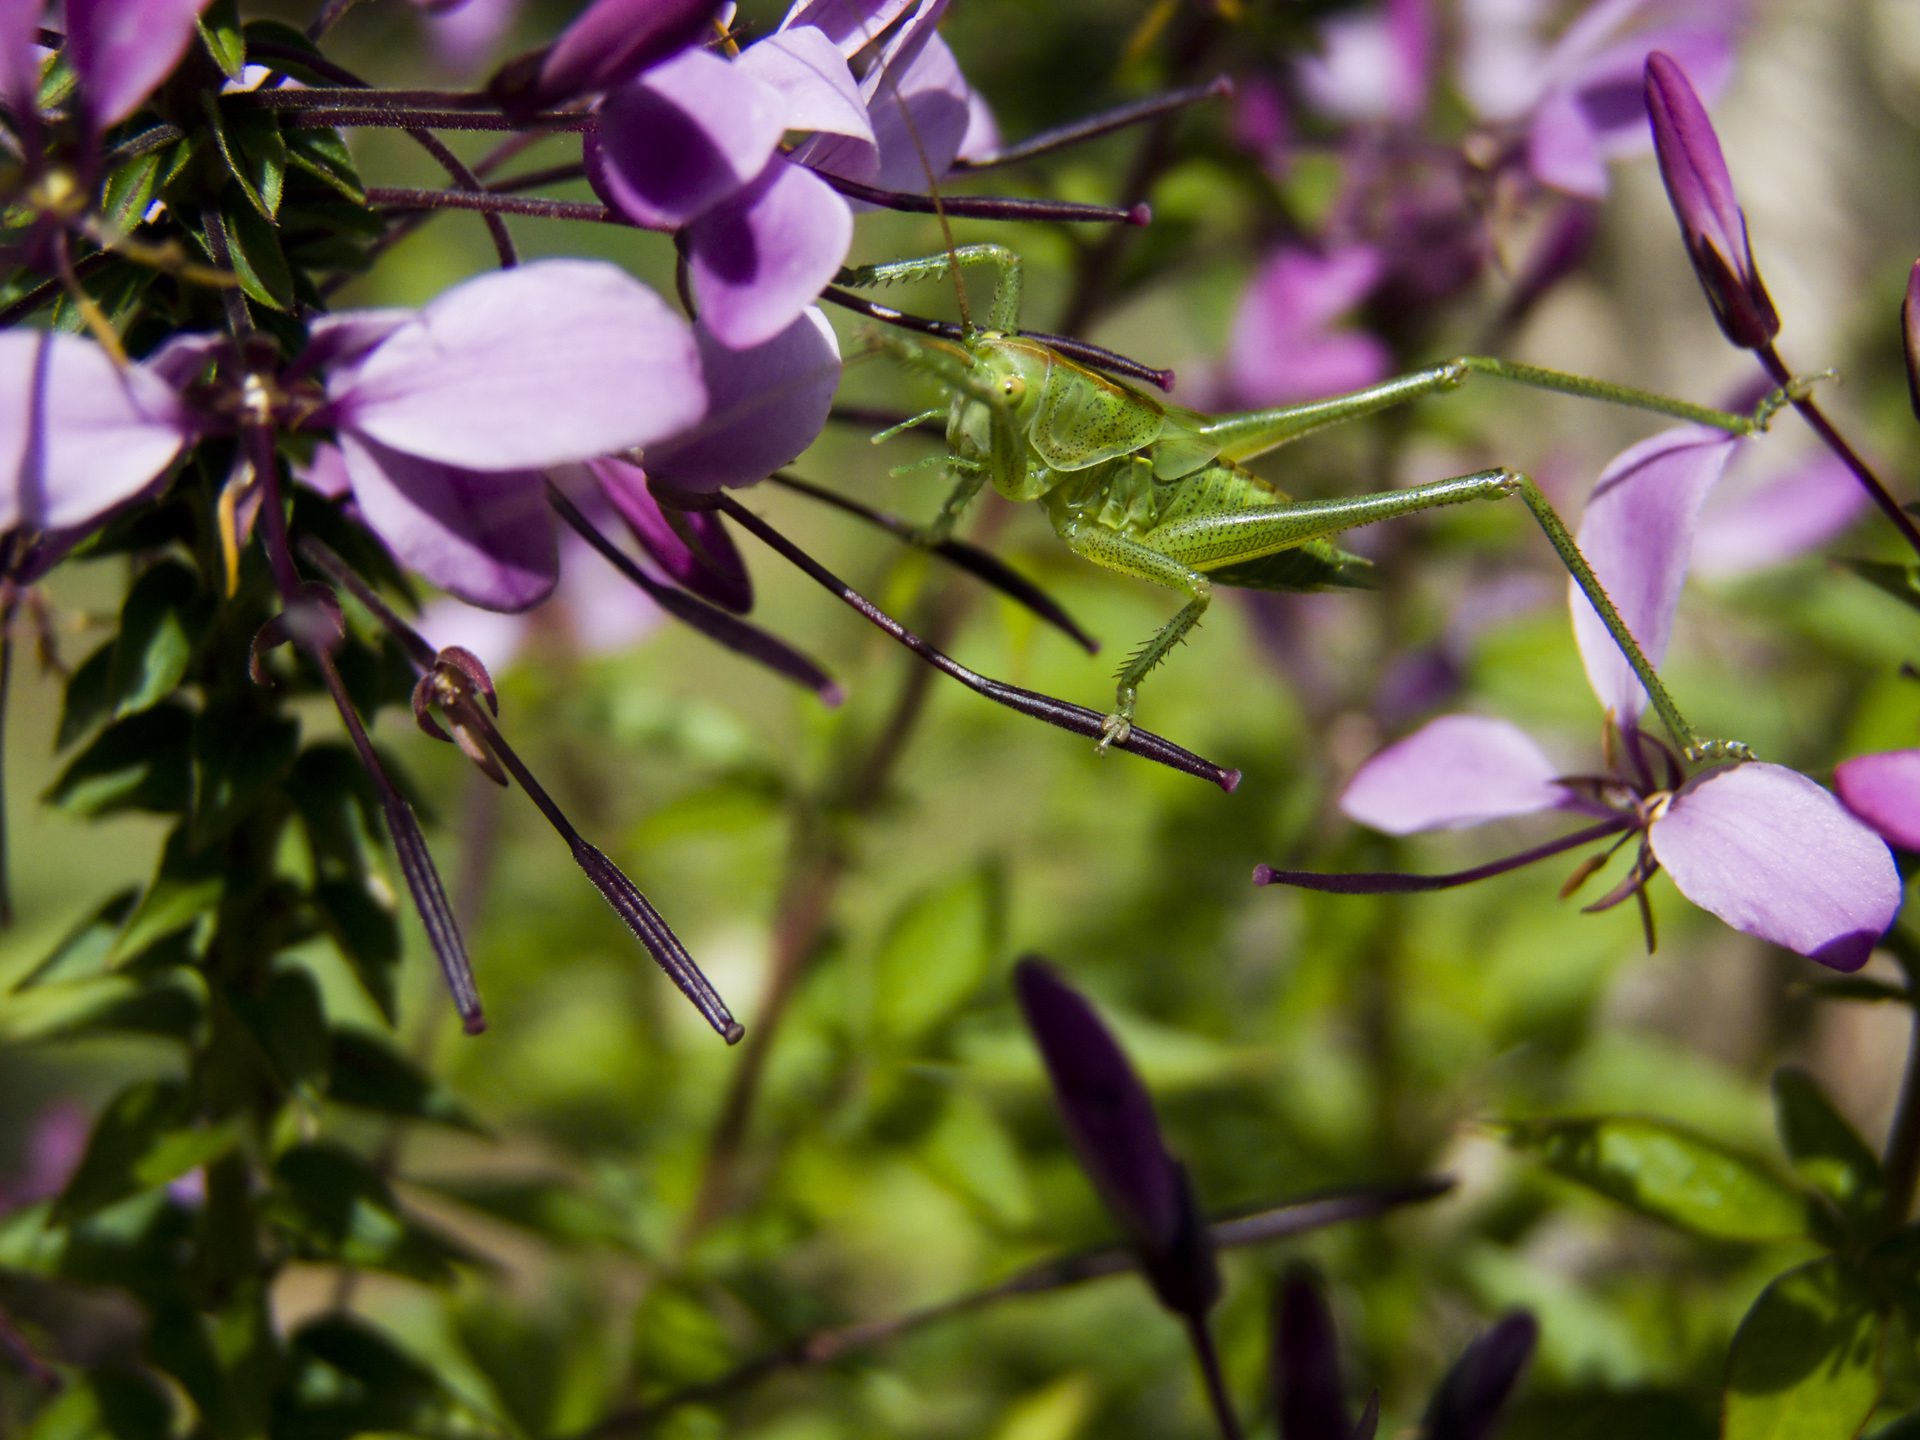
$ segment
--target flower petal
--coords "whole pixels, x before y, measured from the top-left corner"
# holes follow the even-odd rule
[[[869,110],[879,158],[875,184],[883,189],[924,194],[929,188],[929,170],[934,182],[945,176],[952,166],[971,123],[970,90],[948,45],[936,34],[929,34],[911,61],[871,94]]]
[[[1688,426],[1661,433],[1622,452],[1603,471],[1588,502],[1576,540],[1604,590],[1651,664],[1658,666],[1664,657],[1685,576],[1700,506],[1724,469],[1738,438],[1700,427]],[[1648,699],[1611,635],[1576,584],[1568,582],[1574,631],[1590,682],[1600,702],[1624,724],[1639,718]]]
[[[648,67],[691,46],[708,33],[711,22],[722,8],[719,0],[596,0],[568,26],[544,57],[530,103],[547,106],[573,96],[613,88]]]
[[[60,530],[83,525],[134,495],[161,474],[181,449],[192,428],[170,386],[138,364],[122,370],[96,342],[70,335],[14,330],[0,333],[0,478],[0,533],[19,527],[29,531]]]
[[[640,226],[665,230],[677,229],[743,187],[761,172],[787,126],[785,97],[746,69],[701,50],[689,50],[655,67],[609,93],[599,111],[595,189],[612,206]]]
[[[845,258],[852,236],[852,216],[844,200],[815,175],[776,156],[755,183],[715,208],[687,229],[691,276],[703,324],[724,345],[738,349],[764,344],[788,329],[828,284]]]
[[[624,461],[611,459],[589,462],[587,467],[605,498],[646,553],[680,586],[736,614],[750,613],[754,596],[750,579],[718,512],[687,512],[680,518],[706,553],[697,553],[670,523],[647,486],[645,471]],[[622,579],[621,583],[638,594],[638,589]],[[611,567],[600,567],[617,576]]]
[[[1274,1387],[1281,1440],[1351,1440],[1351,1423],[1345,1403],[1337,1339],[1333,1318],[1314,1272],[1302,1264],[1287,1277],[1277,1302],[1274,1327]]]
[[[1424,1432],[1428,1440],[1484,1440],[1494,1433],[1499,1415],[1529,1362],[1538,1341],[1539,1326],[1529,1311],[1517,1310],[1508,1313],[1472,1342],[1446,1374],[1432,1399]]]
[[[857,84],[840,51],[822,31],[812,26],[799,26],[778,32],[744,49],[736,63],[738,68],[778,93],[784,102],[785,129],[824,131],[873,141],[872,125]]]
[[[1733,50],[1728,30],[1719,27],[1694,25],[1645,31],[1597,55],[1581,68],[1570,84],[1595,131],[1602,155],[1612,159],[1647,153],[1653,146],[1645,95],[1644,71],[1647,54],[1660,50],[1678,65],[1702,100],[1710,103],[1723,91],[1733,72]]]
[[[815,27],[822,31],[845,58],[853,56],[879,36],[903,13],[917,3],[923,6],[927,0],[796,0],[779,26],[781,32],[804,26]]]
[[[822,430],[841,377],[840,353],[832,326],[817,306],[808,306],[798,319],[772,340],[746,349],[731,349],[715,339],[703,323],[695,326],[704,382],[711,400],[707,415],[691,430],[647,448],[647,470],[683,488],[702,490],[755,484],[805,451]]]
[[[1228,367],[1237,397],[1248,406],[1274,405],[1324,397],[1373,383],[1388,371],[1392,359],[1382,342],[1358,331],[1328,333],[1325,326],[1360,302],[1379,280],[1385,265],[1379,252],[1368,246],[1349,246],[1321,256],[1299,248],[1282,248],[1258,272],[1242,299],[1230,341]]]
[[[1510,721],[1458,713],[1441,717],[1377,754],[1360,767],[1341,796],[1340,809],[1352,819],[1388,834],[1403,835],[1439,828],[1458,828],[1558,807],[1565,803],[1568,793],[1556,782],[1558,770],[1531,739]]]
[[[128,117],[175,67],[195,35],[197,17],[209,0],[66,0],[67,54],[77,74],[91,125],[98,131]]]
[[[338,437],[356,499],[367,524],[407,566],[458,598],[487,609],[512,611],[530,608],[551,593],[558,575],[557,548],[545,501],[543,475],[532,471],[475,472],[396,451],[349,429]]]
[[[704,411],[705,399],[691,330],[650,289],[609,263],[576,260],[548,260],[483,275],[440,296],[353,366],[330,376],[329,393],[339,411],[339,422],[394,449],[472,470],[493,471],[538,468],[615,453],[682,431]]]
[[[1654,853],[1686,897],[1736,929],[1848,972],[1860,968],[1891,923],[1901,902],[1901,884],[1886,844],[1827,791],[1801,774],[1781,766],[1756,762],[1715,770],[1697,777],[1681,790],[1648,832]]]
[[[1845,463],[1823,449],[1799,466],[1723,505],[1724,489],[1701,514],[1693,546],[1692,571],[1704,577],[1724,580],[1781,564],[1820,548],[1849,527],[1871,500]]]
[[[1908,749],[1860,756],[1841,763],[1835,770],[1835,786],[1846,807],[1888,841],[1904,850],[1920,852],[1920,750]]]
[[[45,7],[41,0],[9,0],[0,9],[0,98],[16,116],[27,116],[34,110],[42,53],[35,40]]]
[[[1575,97],[1565,91],[1555,91],[1546,96],[1535,112],[1528,138],[1528,169],[1541,183],[1573,196],[1596,200],[1606,197],[1609,181],[1595,130]]]

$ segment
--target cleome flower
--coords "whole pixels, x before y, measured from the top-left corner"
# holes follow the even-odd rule
[[[1677,756],[1638,726],[1648,700],[1614,643],[1577,589],[1571,589],[1575,633],[1590,682],[1608,716],[1610,765],[1605,773],[1564,777],[1532,740],[1508,721],[1469,715],[1445,715],[1372,758],[1355,774],[1340,802],[1348,816],[1388,834],[1403,835],[1552,810],[1583,816],[1591,822],[1580,830],[1507,858],[1450,875],[1318,874],[1257,867],[1255,881],[1346,893],[1411,892],[1455,887],[1603,840],[1613,844],[1575,870],[1568,894],[1622,846],[1637,839],[1639,848],[1624,880],[1588,909],[1594,911],[1636,898],[1653,941],[1644,886],[1664,868],[1685,897],[1742,931],[1848,972],[1862,966],[1900,908],[1901,884],[1886,844],[1828,791],[1793,769],[1761,762],[1715,766],[1688,777]],[[1629,448],[1603,471],[1583,520],[1577,541],[1648,658],[1657,665],[1667,646],[1701,504],[1725,465],[1734,443],[1718,433],[1684,426]]]

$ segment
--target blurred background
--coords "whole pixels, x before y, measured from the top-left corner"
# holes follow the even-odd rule
[[[758,618],[829,665],[849,696],[838,711],[631,605],[615,631],[553,603],[516,628],[430,607],[424,629],[497,665],[504,729],[581,829],[634,875],[750,1029],[729,1051],[670,990],[519,793],[498,791],[389,711],[376,736],[412,775],[468,932],[492,1028],[462,1038],[418,931],[408,932],[399,1036],[444,1079],[455,1124],[393,1136],[367,1117],[328,1113],[328,1129],[390,1159],[408,1205],[480,1256],[453,1291],[295,1266],[274,1297],[283,1324],[342,1303],[379,1320],[491,1421],[523,1435],[566,1435],[722,1374],[817,1327],[881,1319],[978,1290],[1043,1257],[1112,1241],[1110,1224],[1066,1147],[1005,978],[1021,953],[1046,954],[1113,1019],[1212,1213],[1344,1186],[1452,1174],[1454,1193],[1394,1218],[1232,1254],[1220,1334],[1243,1407],[1265,1395],[1271,1279],[1303,1255],[1328,1273],[1356,1401],[1378,1385],[1389,1432],[1414,1423],[1434,1378],[1494,1313],[1522,1304],[1539,1314],[1543,1344],[1507,1434],[1709,1435],[1731,1328],[1787,1252],[1699,1245],[1605,1207],[1503,1151],[1486,1124],[1518,1115],[1645,1110],[1772,1156],[1768,1076],[1783,1061],[1810,1067],[1873,1143],[1886,1133],[1909,1032],[1901,1008],[1818,998],[1819,966],[1740,936],[1654,881],[1659,950],[1648,955],[1633,905],[1582,915],[1622,874],[1625,856],[1562,902],[1571,857],[1451,893],[1376,900],[1253,888],[1255,863],[1319,869],[1459,869],[1551,837],[1552,819],[1390,842],[1338,814],[1339,787],[1366,756],[1445,710],[1511,718],[1571,773],[1599,767],[1600,717],[1571,642],[1561,571],[1520,507],[1458,508],[1350,537],[1381,569],[1376,593],[1225,597],[1143,692],[1138,722],[1246,775],[1234,795],[1001,711],[929,672],[750,539]],[[1375,8],[1247,0],[1213,10],[1132,0],[955,0],[942,31],[1009,141],[1166,87],[1231,74],[1239,88],[1158,132],[1126,131],[956,188],[1154,205],[1145,233],[956,222],[954,238],[1012,244],[1028,261],[1027,325],[1074,331],[1181,376],[1177,401],[1233,409],[1262,384],[1258,348],[1362,335],[1391,369],[1479,349],[1720,405],[1758,375],[1712,325],[1648,154],[1610,163],[1606,197],[1581,206],[1515,169],[1512,130],[1471,99],[1467,57],[1502,25],[1551,45],[1582,7],[1435,0],[1427,103],[1397,116],[1301,66]],[[1726,19],[1734,60],[1714,112],[1795,367],[1841,371],[1822,398],[1904,496],[1920,455],[1900,362],[1899,303],[1920,238],[1920,10],[1905,0],[1760,0]],[[755,1437],[1201,1435],[1210,1429],[1182,1336],[1134,1279],[1116,1277],[985,1307],[824,1363],[791,1367],[658,1416],[658,1433]],[[1797,545],[1698,567],[1664,674],[1696,724],[1821,777],[1842,757],[1917,743],[1915,614],[1825,559],[1899,555],[1880,523],[1826,510]],[[972,528],[1104,642],[1094,658],[971,581],[799,496],[764,486],[742,497],[852,583],[987,675],[1104,708],[1115,664],[1177,608],[1174,596],[1080,563],[1033,509],[981,506]],[[1533,472],[1571,518],[1609,457],[1662,426],[1652,417],[1486,383],[1298,445],[1258,467],[1293,495],[1350,494],[1507,463]],[[71,821],[37,802],[54,775],[61,681],[17,666],[4,757],[19,920],[0,942],[0,983],[22,974],[106,894],[152,872],[161,823]],[[36,1046],[72,995],[0,995],[0,1171],[12,1204],[57,1184],[93,1108],[126,1079],[177,1065],[160,1043]],[[329,51],[376,82],[465,84],[556,32],[570,7],[482,0],[438,21],[391,0],[353,10]],[[793,473],[919,520],[939,504],[938,470],[887,474],[935,450],[917,434],[871,448],[872,424],[833,423]],[[479,221],[453,214],[427,224],[336,299],[339,306],[417,305],[492,261]],[[1372,251],[1372,282],[1293,333],[1242,319],[1276,255]],[[671,243],[637,231],[514,219],[525,253],[607,255],[672,294]],[[938,400],[917,377],[865,357],[864,322],[839,313],[847,405],[910,414]],[[60,572],[52,592],[65,662],[85,657],[125,582],[106,564]],[[1740,456],[1714,504],[1736,503],[1815,458],[1793,416]],[[858,222],[858,263],[940,249],[932,218],[873,213]],[[375,132],[351,137],[369,182],[436,184],[418,152]],[[334,1015],[383,1023],[330,948],[306,956]],[[1558,224],[1580,230],[1578,253],[1528,304],[1523,278]],[[1887,1414],[1920,1401],[1911,1353],[1893,1366]],[[952,290],[927,284],[885,298],[950,318]],[[742,7],[743,39],[773,27],[777,5]]]

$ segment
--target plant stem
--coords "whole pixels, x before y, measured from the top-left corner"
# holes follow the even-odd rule
[[[1189,1334],[1204,1379],[1209,1401],[1224,1440],[1241,1440],[1242,1431],[1224,1380],[1217,1351],[1204,1315],[1186,1317]]]
[[[1910,1005],[1912,1019],[1907,1060],[1895,1116],[1891,1126],[1882,1165],[1883,1195],[1880,1227],[1889,1234],[1903,1227],[1910,1220],[1920,1179],[1920,1007]],[[1902,968],[1910,994],[1920,982],[1920,942],[1898,926],[1883,943]]]
[[[1920,527],[1902,508],[1862,458],[1838,432],[1810,396],[1790,396],[1790,402],[1832,452],[1841,459],[1866,489],[1878,507],[1915,552],[1920,554]],[[1794,377],[1773,344],[1756,353],[1770,374],[1781,386],[1788,386]]]

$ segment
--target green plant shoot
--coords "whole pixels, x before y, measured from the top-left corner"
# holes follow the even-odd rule
[[[1760,432],[1797,386],[1768,395],[1749,416],[1729,413],[1610,383],[1487,357],[1463,356],[1345,395],[1299,405],[1213,416],[1175,406],[1081,365],[1017,329],[1023,277],[1018,255],[998,245],[972,245],[944,254],[842,271],[838,283],[855,288],[937,278],[964,266],[993,265],[1000,275],[985,329],[964,322],[962,343],[884,336],[875,341],[886,353],[941,380],[948,390],[945,473],[953,487],[920,543],[939,544],[986,482],[1010,500],[1040,502],[1062,541],[1095,564],[1181,592],[1187,604],[1130,657],[1118,674],[1114,710],[1104,721],[1100,749],[1129,735],[1140,684],[1206,614],[1215,585],[1292,592],[1365,585],[1368,561],[1339,549],[1330,538],[1346,530],[1450,504],[1520,496],[1610,631],[1673,737],[1691,760],[1752,758],[1740,742],[1703,739],[1686,722],[1547,499],[1528,476],[1502,467],[1388,492],[1295,502],[1244,463],[1315,431],[1460,386],[1474,373],[1643,409],[1742,435]]]

